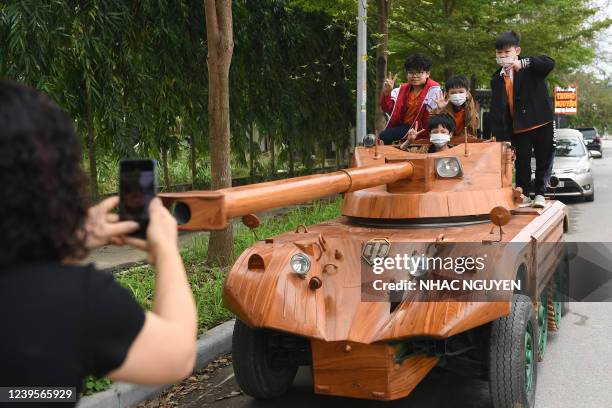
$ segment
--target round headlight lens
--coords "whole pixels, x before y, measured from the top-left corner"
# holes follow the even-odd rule
[[[372,147],[375,145],[376,141],[376,136],[373,134],[368,134],[364,137],[363,141],[363,145],[366,147]]]
[[[302,253],[298,253],[293,255],[290,261],[290,265],[293,272],[299,275],[304,276],[307,274],[310,269],[311,265],[310,258],[309,260],[308,256]]]
[[[462,172],[460,163],[456,157],[447,157],[445,158],[437,158],[435,164],[436,172],[439,177],[446,178],[455,177],[460,176]]]

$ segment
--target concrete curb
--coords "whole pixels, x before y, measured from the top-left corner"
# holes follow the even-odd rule
[[[82,398],[76,407],[81,408],[125,408],[134,406],[161,393],[173,385],[173,384],[154,386],[146,386],[123,383],[116,383],[111,389],[86,397]],[[198,371],[221,355],[231,353],[231,338],[235,321],[231,320],[220,325],[204,333],[197,341],[197,350],[196,361],[194,371]]]
[[[141,261],[128,262],[98,269],[101,271],[108,272],[109,272],[114,274],[120,272],[126,271],[128,269],[139,266],[147,265],[146,261],[144,259]]]

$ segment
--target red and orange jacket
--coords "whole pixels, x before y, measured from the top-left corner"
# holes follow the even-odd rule
[[[406,100],[407,93],[410,89],[410,85],[406,83],[400,85],[400,87],[393,89],[390,95],[381,94],[380,101],[381,109],[390,116],[385,128],[391,128],[402,124],[402,119],[407,111]],[[423,89],[420,93],[417,102],[419,109],[415,119],[411,126],[418,122],[420,129],[424,128],[427,129],[427,124],[430,110],[437,108],[436,100],[442,96],[442,91],[438,83],[429,78],[425,84]],[[416,139],[429,139],[429,134],[427,130],[418,135]]]

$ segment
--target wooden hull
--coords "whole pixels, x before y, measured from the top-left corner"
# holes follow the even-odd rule
[[[391,242],[414,242],[426,245],[443,236],[446,242],[481,242],[492,237],[490,223],[438,228],[369,228],[350,224],[345,217],[309,227],[307,232],[288,233],[259,242],[242,254],[226,278],[223,295],[226,306],[248,325],[291,333],[311,339],[315,393],[381,400],[397,399],[408,395],[437,362],[437,357],[413,356],[399,364],[394,363],[392,341],[418,337],[447,338],[488,323],[508,314],[510,310],[510,302],[458,301],[454,300],[404,301],[391,313],[388,302],[363,302],[361,286],[361,247],[364,242],[375,237],[385,237]],[[527,267],[528,291],[536,295],[542,291],[554,271],[552,247],[542,243],[560,241],[567,222],[567,211],[563,204],[552,201],[542,210],[518,210],[504,229],[503,242],[516,242],[518,250],[509,261],[507,270],[514,274],[522,263]],[[308,254],[313,261],[307,278],[303,279],[290,270],[289,260],[297,252]],[[309,279],[319,278],[323,285],[317,289],[309,288]]]

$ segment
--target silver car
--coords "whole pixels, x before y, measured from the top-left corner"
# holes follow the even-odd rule
[[[554,188],[548,186],[546,195],[550,197],[557,196],[561,197],[565,196],[584,197],[585,201],[593,201],[595,197],[595,191],[594,180],[591,165],[592,160],[591,155],[587,149],[580,136],[569,133],[556,134],[556,148],[554,161],[551,176],[556,176],[559,180],[559,184]],[[535,168],[535,159],[532,159],[532,168]],[[534,177],[532,172],[532,183]]]

